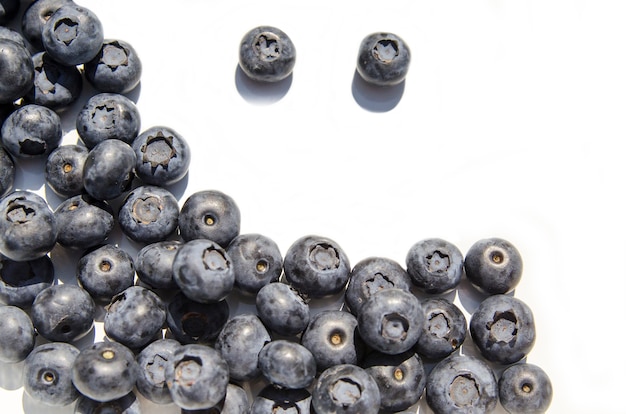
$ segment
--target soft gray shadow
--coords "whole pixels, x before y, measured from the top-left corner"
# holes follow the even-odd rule
[[[8,363],[0,362],[0,388],[10,391],[14,391],[22,387],[23,381],[23,377],[24,361],[16,363]]]
[[[396,107],[400,101],[403,95],[405,87],[405,81],[393,86],[379,86],[368,83],[355,70],[352,85],[352,94],[356,102],[363,108],[372,112],[386,112],[390,111]]]
[[[237,64],[235,76],[235,83],[238,92],[243,99],[250,103],[261,105],[269,105],[277,102],[283,98],[287,93],[291,86],[293,78],[293,73],[283,80],[276,82],[264,82],[256,81],[248,77]]]
[[[39,414],[43,413],[48,414],[69,414],[74,413],[75,403],[65,406],[57,407],[44,404],[36,400],[31,397],[25,392],[23,392],[22,401],[22,405],[24,414]]]

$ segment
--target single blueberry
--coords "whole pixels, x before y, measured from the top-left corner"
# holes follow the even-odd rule
[[[26,312],[20,308],[14,306],[4,305],[0,305],[0,332],[3,332],[0,336],[0,362],[9,363],[14,363],[23,361],[35,347],[35,337],[36,333],[30,318]]]
[[[256,81],[269,82],[276,82],[286,78],[291,74],[295,65],[296,55],[295,46],[289,37],[281,30],[277,28],[269,26],[259,26],[247,32],[241,40],[239,52],[239,65],[245,74],[252,79]]]
[[[365,347],[357,329],[358,322],[355,316],[348,312],[332,310],[325,310],[312,317],[308,326],[301,338],[302,345],[309,349],[315,358],[318,371],[322,371],[332,366],[343,364],[350,364],[355,365],[360,363],[364,353]]]
[[[292,389],[280,387],[270,384],[263,388],[253,399],[250,409],[249,414],[263,414],[286,413],[311,414],[311,393],[305,389]]]
[[[133,389],[138,376],[138,367],[133,353],[125,346],[116,342],[97,342],[87,348],[83,349],[75,359],[72,369],[72,380],[75,386],[81,394],[95,401],[104,402],[115,400],[123,397]]]
[[[227,387],[225,398],[216,406],[209,408],[197,410],[191,410],[181,409],[180,414],[249,414],[250,404],[247,391],[240,386],[230,382]]]
[[[231,260],[226,251],[213,241],[205,239],[197,239],[185,243],[178,251],[173,262],[173,277],[181,291],[189,298],[195,301],[204,303],[217,302],[226,298],[233,288],[235,279],[234,271]]]
[[[182,239],[186,241],[202,238],[212,240],[222,246],[228,246],[233,239],[239,234],[241,223],[241,216],[239,208],[233,199],[229,196],[219,191],[211,190],[206,190],[193,193],[187,198],[182,207],[179,217],[179,228]]]
[[[358,326],[359,332],[365,343],[374,349],[387,354],[398,354],[406,351],[415,345],[421,334],[425,319],[423,310],[419,301],[411,292],[395,288],[386,288],[372,295],[362,306],[358,316]]]
[[[6,195],[13,190],[13,186],[14,184],[16,171],[15,164],[12,158],[9,154],[4,148],[0,146],[0,198]],[[1,118],[0,122],[2,122]]]
[[[231,241],[227,248],[227,252],[232,259],[235,275],[235,283],[237,288],[241,291],[248,294],[256,294],[263,287],[269,283],[277,281],[282,273],[282,257],[278,245],[271,239],[265,236],[258,234],[240,234]]]
[[[8,27],[0,25],[0,39],[6,39],[11,40],[28,49],[29,46],[26,40],[21,33]]]
[[[28,49],[22,45],[6,38],[0,40],[0,68],[3,68],[0,72],[0,104],[6,104],[11,103],[26,95],[33,86],[34,78],[34,66]]]
[[[98,90],[102,92],[115,93],[127,93],[133,90],[140,82],[142,71],[142,64],[134,48],[126,41],[114,39],[105,39],[100,50],[93,59],[85,63],[84,67],[87,80]]]
[[[491,368],[481,359],[467,355],[452,355],[439,362],[428,375],[426,383],[426,400],[430,408],[437,413],[448,414],[463,412],[464,413],[490,413],[496,408],[498,395],[496,378]]]
[[[74,4],[73,0],[37,0],[28,4],[22,16],[21,27],[21,32],[35,51],[42,51],[44,48],[42,38],[42,32],[45,24],[54,12],[63,5],[68,4]]]
[[[468,251],[465,258],[465,269],[468,280],[480,290],[492,294],[503,294],[511,292],[517,285],[521,279],[523,267],[522,259],[520,253],[511,243],[506,240],[498,238],[490,238],[480,240],[473,244]]]
[[[144,185],[134,189],[127,194],[118,212],[118,222],[123,233],[128,237],[136,242],[148,244],[164,240],[177,231],[178,225],[179,208],[177,200],[171,192],[161,187],[150,185]]]
[[[357,63],[357,70],[361,77],[367,82],[375,85],[384,86],[396,85],[404,80],[408,72],[410,60],[410,50],[404,40],[395,34],[382,32],[376,32],[365,37],[362,41],[359,48]]]
[[[75,407],[74,414],[102,414],[106,413],[117,414],[141,414],[142,412],[140,401],[132,391],[127,394],[119,398],[109,401],[102,402],[93,400],[85,396],[79,397]]]
[[[175,256],[184,243],[174,240],[168,240],[166,241],[161,241],[146,245],[138,252],[134,262],[137,275],[139,279],[144,283],[155,289],[167,289],[178,288],[173,277],[173,263]]]
[[[140,112],[134,102],[125,96],[120,94],[110,93],[100,93],[90,97],[78,113],[76,119],[76,130],[79,136],[87,148],[91,149],[101,142],[108,139],[119,139],[131,145],[138,135],[140,130],[141,122]]]
[[[72,3],[68,3],[58,8],[50,17],[43,27],[42,32],[42,41],[45,49],[55,61],[68,66],[83,64],[94,58],[100,50],[104,40],[102,24],[94,12],[86,8]]]
[[[296,335],[304,331],[309,323],[310,317],[310,310],[307,301],[292,287],[284,283],[278,282],[268,284],[260,289],[257,294],[255,300],[257,312],[260,318],[267,327],[274,333],[287,336]]]
[[[364,369],[358,366],[349,364],[339,364],[331,367],[322,372],[315,383],[312,393],[312,405],[316,413],[328,413],[339,412],[347,414],[378,414],[381,404],[381,398],[377,383]]]
[[[421,302],[425,317],[425,323],[421,334],[416,344],[416,351],[424,358],[430,360],[441,360],[460,348],[466,338],[467,330],[467,322],[463,313],[455,304],[444,298],[428,298]]]
[[[259,353],[267,343],[271,342],[271,338],[267,330],[259,318],[253,314],[239,314],[227,321],[217,338],[215,345],[215,349],[219,351],[228,364],[229,368],[230,378],[237,381],[247,381],[258,377],[261,373],[262,368],[259,364]]]
[[[80,351],[73,345],[62,342],[53,342],[39,345],[29,354],[24,363],[24,391],[35,400],[49,406],[66,406],[74,402],[80,395],[72,383],[71,371],[74,362]]]
[[[51,251],[56,243],[58,228],[55,218],[46,201],[36,193],[24,190],[17,190],[0,199],[0,253],[11,260],[20,261],[33,260],[44,256]]]
[[[503,371],[498,382],[499,396],[499,400],[503,407],[508,413],[515,414],[525,414],[532,413],[536,414],[545,413],[551,404],[553,392],[551,381],[545,371],[540,367],[536,365],[525,363],[521,363],[510,366]]]
[[[94,199],[86,194],[70,197],[59,205],[54,212],[55,218],[59,228],[64,229],[58,233],[57,242],[64,247],[75,249],[88,249],[99,245],[105,243],[114,228],[115,220],[112,209],[107,202]]]
[[[0,303],[8,305],[18,306],[25,308],[31,306],[37,295],[43,290],[49,287],[54,283],[55,271],[53,264],[49,256],[44,256],[39,258],[26,261],[14,261],[10,259],[0,257]]]
[[[481,302],[477,310],[472,314],[469,325],[471,337],[483,356],[488,360],[502,364],[511,364],[519,361],[529,353],[534,345],[536,334],[533,314],[529,306],[520,299],[506,295],[492,295]]]
[[[434,238],[422,240],[414,244],[410,249],[406,256],[407,271],[415,285],[424,292],[430,294],[439,294],[447,292],[457,287],[460,283],[463,272],[463,256],[460,250],[450,242],[440,239]]]
[[[389,288],[397,288],[409,291],[411,284],[410,278],[406,271],[396,262],[390,259],[378,257],[369,257],[357,263],[351,271],[348,286],[345,293],[345,302],[349,309],[354,315],[358,315],[359,310],[363,303],[372,295],[382,289]]]
[[[86,192],[93,197],[100,200],[108,200],[113,199],[121,195],[130,188],[134,175],[134,170],[136,158],[134,152],[130,146],[121,140],[114,139],[110,139],[101,142],[91,149],[85,162],[83,169],[83,183]]]
[[[183,136],[171,128],[160,126],[155,126],[144,131],[136,137],[132,144],[136,157],[136,174],[144,183],[161,186],[169,186],[183,179],[188,171],[191,159],[191,151],[189,145]]]
[[[303,293],[310,297],[317,298],[339,293],[346,287],[350,273],[350,263],[345,253],[335,241],[325,237],[310,235],[296,240],[289,248],[285,256],[283,263],[286,281]]]
[[[61,64],[50,58],[47,52],[41,51],[32,56],[33,63],[35,72],[33,88],[25,97],[26,101],[58,110],[64,109],[77,100],[83,89],[83,78],[79,69],[75,66],[66,66]]]
[[[81,194],[84,192],[83,177],[83,168],[88,155],[88,151],[84,146],[72,144],[58,146],[47,157],[45,168],[45,180],[49,187],[58,195],[65,198]]]
[[[380,392],[381,402],[381,410],[395,412],[407,409],[418,402],[425,388],[426,376],[421,358],[416,353],[409,351],[396,355],[389,355],[374,351],[366,356],[361,366],[370,374],[377,384]]]
[[[31,310],[31,316],[34,326],[39,334],[50,341],[63,342],[73,342],[83,337],[92,330],[96,311],[95,303],[87,291],[76,285],[68,284],[59,284],[47,288],[41,291],[34,300]]]
[[[44,106],[35,104],[29,104],[19,108],[9,115],[2,126],[1,133],[2,143],[8,152],[14,156],[20,158],[26,158],[45,157],[56,148],[60,145],[62,138],[61,118],[56,112]]]
[[[133,258],[128,253],[118,246],[109,244],[106,244],[92,249],[84,254],[79,260],[77,266],[77,279],[79,284],[97,301],[110,302],[112,298],[134,284],[135,274]]]
[[[206,344],[218,337],[219,334],[229,318],[230,310],[228,303],[224,300],[219,302],[206,304],[197,302],[191,300],[181,293],[177,293],[168,305],[166,318],[168,327],[175,339],[184,344],[197,343]]]
[[[150,343],[156,338],[162,338],[162,331],[166,318],[165,306],[160,297],[150,290],[139,286],[131,286],[115,296],[107,307],[104,319],[104,333],[111,339],[121,343],[131,349],[138,349]]]
[[[296,389],[308,387],[314,380],[317,370],[315,359],[312,353],[305,347],[297,343],[286,340],[278,340],[267,343],[261,350],[258,355],[258,364],[264,376],[271,383],[282,387]]]
[[[181,346],[178,341],[171,339],[159,339],[149,344],[135,357],[139,368],[139,372],[136,384],[138,392],[147,399],[157,404],[168,404],[172,403],[171,395],[165,379],[165,367],[170,359],[173,358],[174,352]]]
[[[195,410],[209,408],[216,406],[225,398],[229,381],[228,364],[221,356],[219,352],[208,346],[196,344],[188,344],[180,347],[175,351],[173,356],[165,366],[165,377],[173,400],[179,407],[189,410]]]

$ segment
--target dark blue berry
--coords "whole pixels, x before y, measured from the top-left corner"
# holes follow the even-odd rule
[[[45,24],[54,12],[63,5],[72,4],[74,0],[38,0],[29,4],[22,15],[21,28],[22,33],[32,47],[37,51],[42,51],[44,48],[42,38],[42,32]]]
[[[410,61],[410,51],[404,40],[395,34],[382,32],[377,32],[367,36],[362,40],[359,50],[357,64],[357,70],[360,75],[366,82],[381,86],[397,85],[404,80],[408,72]]]
[[[141,414],[142,412],[140,401],[133,392],[129,392],[128,394],[119,398],[109,401],[102,402],[93,400],[85,396],[81,396],[77,401],[74,412],[74,414],[99,414],[103,413],[122,414]]]
[[[36,346],[26,359],[24,365],[24,390],[31,398],[48,406],[66,406],[72,403],[79,397],[79,393],[73,385],[71,373],[73,364],[79,352],[78,348],[70,344],[62,342],[53,342]]]
[[[286,281],[303,293],[311,297],[317,298],[327,296],[341,292],[347,284],[351,268],[348,258],[339,245],[334,241],[325,237],[310,235],[296,240],[289,248],[284,259],[284,269]]]
[[[527,414],[531,413],[536,414],[545,413],[551,404],[553,394],[553,390],[551,382],[547,374],[543,369],[536,365],[525,363],[521,363],[510,366],[503,371],[498,382],[499,396],[499,400],[503,407],[508,413],[515,414]]]
[[[197,191],[189,196],[183,204],[179,217],[179,224],[180,234],[183,239],[187,241],[195,239],[203,238],[211,240],[217,243],[221,246],[227,247],[234,238],[239,235],[241,221],[241,217],[239,209],[234,200],[229,196],[221,192],[213,190]]]
[[[295,65],[296,55],[296,51],[292,41],[284,32],[277,28],[269,26],[261,26],[253,29],[246,33],[242,39],[240,44],[239,55],[239,65],[245,74],[253,80],[265,82],[276,82],[286,78],[291,74]]]
[[[35,73],[33,88],[24,98],[29,102],[48,107],[56,110],[66,108],[78,99],[83,89],[83,78],[81,73],[76,66],[66,66],[61,64],[50,58],[47,52],[43,51],[32,56]]]
[[[15,110],[5,121],[2,126],[1,133],[2,143],[6,150],[16,157],[23,158],[45,157],[56,148],[60,145],[62,134],[61,120],[58,114],[49,108],[40,105],[32,104],[28,104]]]
[[[467,322],[463,313],[455,304],[444,298],[428,298],[421,302],[425,317],[425,322],[422,333],[419,338],[416,344],[416,351],[424,358],[430,360],[440,360],[446,357],[458,349],[463,343],[466,337],[467,331]]]
[[[371,376],[363,369],[355,365],[343,364],[330,367],[321,373],[314,386],[312,394],[312,405],[316,413],[328,413],[339,412],[347,414],[378,414],[381,404],[380,392],[377,384]]]
[[[254,398],[251,405],[249,414],[273,414],[277,412],[307,414],[311,413],[311,393],[305,389],[292,389],[275,386],[271,384],[262,389]]]
[[[175,256],[184,243],[174,240],[161,241],[150,244],[142,248],[138,253],[134,262],[137,275],[140,281],[155,289],[167,289],[178,288],[173,277],[173,263]]]
[[[259,376],[262,368],[259,364],[259,353],[267,343],[272,340],[267,330],[261,321],[256,315],[250,314],[241,314],[233,317],[225,324],[218,337],[215,344],[215,349],[219,351],[228,364],[229,368],[230,378],[237,381],[245,381],[253,379]]]
[[[85,75],[88,81],[98,90],[102,92],[115,93],[127,93],[133,90],[140,82],[142,71],[142,64],[134,48],[126,41],[115,39],[105,39],[100,50],[95,57],[84,65]]]
[[[226,249],[231,259],[233,264],[235,275],[235,283],[239,290],[245,293],[255,294],[263,287],[269,283],[277,281],[282,273],[282,256],[278,246],[274,241],[267,237],[259,234],[241,234],[234,238]]]
[[[57,242],[64,247],[68,248],[85,250],[100,245],[106,241],[114,228],[115,220],[112,209],[107,202],[94,199],[87,194],[72,196],[60,204],[56,209],[54,213],[58,226],[63,231],[60,231],[57,238]]]
[[[106,244],[93,249],[85,253],[79,260],[77,266],[77,279],[79,283],[95,300],[99,301],[110,302],[112,298],[134,284],[135,274],[133,259],[126,251],[116,245]]]
[[[65,198],[81,194],[84,192],[83,177],[83,168],[88,155],[88,150],[84,146],[72,144],[58,146],[48,155],[45,167],[45,180],[49,187],[58,195]]]
[[[133,149],[123,141],[115,139],[109,139],[101,142],[91,149],[85,162],[83,170],[83,182],[86,192],[93,197],[100,200],[108,200],[113,199],[121,195],[130,188],[134,175],[134,170],[136,158]]]
[[[305,347],[297,343],[286,340],[275,340],[266,344],[261,350],[258,355],[258,363],[261,370],[266,379],[271,383],[283,387],[297,389],[308,387],[313,381],[317,371],[315,359],[312,353]]]
[[[49,287],[54,283],[55,271],[53,264],[48,255],[43,257],[26,261],[15,261],[5,258],[0,258],[0,303],[22,307],[29,307],[41,291]]]
[[[13,186],[15,179],[15,175],[16,171],[15,164],[13,160],[9,154],[4,148],[0,146],[0,197],[4,196],[13,190]],[[0,117],[0,123],[2,120]]]
[[[463,256],[460,250],[455,246],[449,242],[444,240],[435,238],[422,240],[414,244],[410,249],[406,257],[407,271],[415,285],[424,292],[430,294],[439,294],[447,292],[457,287],[460,283],[463,272]]]
[[[307,302],[295,289],[288,285],[280,282],[277,282],[268,284],[259,290],[255,300],[257,312],[261,319],[268,328],[276,334],[289,336],[298,334],[305,330],[310,321],[310,310]]]
[[[9,363],[14,363],[23,361],[35,347],[35,331],[30,318],[26,312],[20,308],[13,306],[0,305],[0,332],[3,332],[0,336],[0,362]]]
[[[136,385],[138,392],[147,399],[157,404],[168,404],[172,403],[171,395],[165,379],[165,368],[169,360],[173,358],[175,351],[181,346],[180,343],[172,339],[159,339],[149,344],[137,355],[136,359],[139,369]]]
[[[181,293],[178,293],[170,302],[167,308],[167,314],[166,318],[168,327],[175,339],[184,344],[197,343],[201,343],[206,344],[218,337],[220,332],[228,320],[230,312],[229,304],[224,300],[219,302],[206,304],[197,302],[191,300]]]
[[[67,284],[59,284],[47,288],[41,291],[34,300],[31,311],[31,318],[38,333],[43,337],[51,341],[64,342],[73,342],[85,336],[93,327],[96,310],[95,304],[89,293],[77,285]]]
[[[503,239],[497,238],[490,238],[480,240],[472,245],[468,251],[465,258],[465,269],[468,280],[479,289],[490,294],[504,294],[512,291],[517,285],[521,279],[523,267],[522,259],[518,250],[509,242]]]
[[[0,39],[4,39],[11,40],[28,49],[29,46],[26,40],[22,35],[22,34],[17,31],[5,26],[0,25]]]
[[[0,40],[0,67],[3,69],[0,72],[0,104],[6,104],[11,103],[26,95],[33,86],[34,78],[34,66],[28,49],[22,45],[6,38]]]

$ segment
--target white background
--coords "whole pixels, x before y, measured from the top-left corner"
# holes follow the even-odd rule
[[[404,264],[406,253],[415,242],[432,236],[447,239],[466,252],[476,240],[497,235],[516,244],[524,259],[524,275],[514,294],[533,308],[538,339],[527,361],[541,366],[551,377],[555,392],[550,413],[624,413],[622,376],[626,366],[620,352],[626,313],[622,298],[626,284],[625,251],[624,151],[626,98],[626,2],[598,0],[372,1],[163,1],[82,0],[103,22],[106,37],[126,40],[135,47],[145,67],[140,88],[129,95],[138,102],[144,129],[158,124],[174,128],[189,141],[193,152],[189,177],[171,189],[182,203],[194,191],[214,188],[233,196],[242,213],[242,233],[263,233],[276,241],[284,253],[296,238],[315,233],[336,240],[354,264],[369,256],[384,256]],[[245,32],[258,25],[278,26],[292,38],[298,55],[292,80],[270,88],[253,85],[237,71],[238,43]],[[390,31],[405,39],[413,55],[405,85],[389,90],[376,90],[363,85],[355,75],[356,55],[361,38],[374,31]],[[41,412],[17,385],[16,367],[2,367],[0,395],[4,413]],[[61,202],[44,185],[40,162],[21,162],[16,186],[45,194],[53,208]],[[71,278],[77,255],[54,249],[56,270]],[[87,97],[64,114],[65,143],[75,143],[74,114]],[[117,234],[111,241],[136,251],[136,247]],[[148,412],[176,413],[172,406],[158,411],[151,405]],[[466,288],[466,305],[479,299]],[[418,412],[431,413],[424,403]],[[455,301],[463,305],[461,291]]]

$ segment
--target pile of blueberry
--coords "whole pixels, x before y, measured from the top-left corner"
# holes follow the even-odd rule
[[[188,174],[191,150],[185,139],[170,127],[154,127],[141,131],[139,111],[126,94],[138,85],[142,63],[128,42],[105,39],[98,16],[69,0],[40,0],[30,3],[22,16],[22,34],[0,26],[0,101],[1,108],[0,191],[0,362],[24,364],[24,390],[39,403],[56,407],[75,404],[75,413],[140,413],[139,394],[156,404],[175,404],[183,413],[272,413],[281,412],[352,413],[405,412],[423,397],[436,413],[492,412],[499,402],[510,413],[545,413],[552,399],[550,379],[540,367],[524,362],[535,342],[534,318],[529,306],[511,294],[522,276],[522,259],[516,248],[506,240],[493,238],[477,241],[464,256],[452,243],[439,239],[420,240],[408,250],[405,267],[388,258],[370,257],[352,266],[338,242],[312,234],[296,240],[283,256],[275,241],[261,234],[240,234],[240,210],[233,199],[220,191],[197,191],[180,204],[167,188]],[[243,36],[239,63],[245,74],[260,82],[276,82],[290,75],[295,62],[295,48],[285,33],[273,27],[258,27]],[[363,39],[356,69],[366,81],[382,86],[400,83],[408,70],[409,51],[396,35],[377,33]],[[13,188],[16,161],[46,156],[45,183],[64,200],[54,211],[37,193]],[[60,112],[79,97],[85,78],[97,91],[78,112],[75,126],[82,144],[61,145]],[[50,252],[56,245],[81,253],[76,268],[76,283],[57,284]],[[467,323],[464,313],[448,298],[465,276],[485,297]],[[102,308],[105,339],[79,350],[74,344],[92,331],[98,310]],[[116,226],[130,239],[143,246],[135,256],[106,241]],[[234,293],[253,298],[257,312],[231,315],[228,299]],[[311,313],[310,303],[331,296],[344,296],[342,308]],[[0,25],[16,18],[19,1],[0,0]],[[468,331],[481,357],[462,352]],[[260,380],[265,386],[250,400],[248,384]]]

